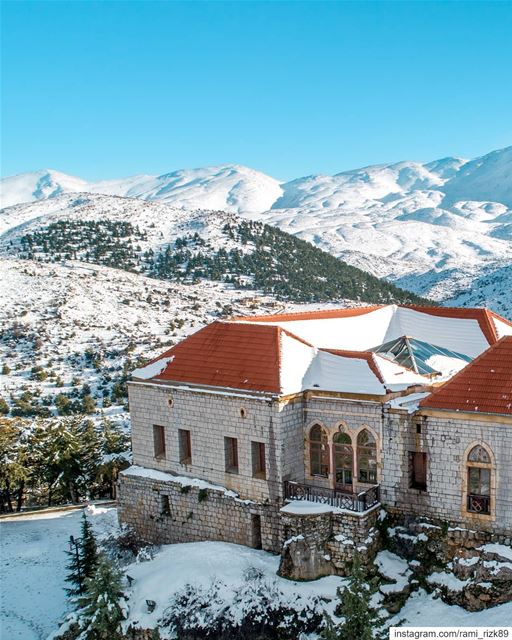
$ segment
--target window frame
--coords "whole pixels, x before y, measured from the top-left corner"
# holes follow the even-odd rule
[[[259,479],[266,480],[267,476],[266,471],[266,447],[265,443],[257,441],[251,441],[252,476],[254,478]]]
[[[354,480],[354,449],[352,439],[349,434],[344,431],[338,431],[332,436],[333,458],[334,463],[333,472],[335,476],[334,481],[336,486],[348,487],[353,486]],[[342,460],[346,462],[345,466],[340,467],[341,471],[338,471],[338,460]],[[339,472],[342,477],[338,479]]]
[[[192,462],[192,450],[191,435],[191,431],[186,429],[178,429],[179,460],[180,464],[186,465],[190,465]]]
[[[309,431],[309,472],[311,476],[316,477],[328,478],[330,471],[330,459],[329,440],[327,432],[319,423],[312,425]],[[320,439],[313,439],[311,434],[318,429],[320,433]]]
[[[410,451],[409,454],[409,488],[425,492],[427,491],[428,477],[427,471],[428,469],[428,460],[426,452]],[[421,458],[422,462],[419,466],[422,467],[421,479],[420,480],[415,476],[418,468],[416,461]]]
[[[357,483],[374,485],[378,484],[377,463],[377,439],[367,427],[365,427],[357,434],[356,443],[357,479]],[[361,444],[360,441],[361,436],[367,432],[371,443],[369,446],[367,443]],[[361,471],[366,471],[368,477],[364,480],[361,475]],[[372,469],[369,463],[370,460],[374,460],[374,468]],[[366,464],[362,466],[362,460],[365,460]]]
[[[153,424],[153,455],[154,459],[159,460],[166,460],[166,431],[164,425]]]
[[[493,494],[493,477],[494,473],[493,464],[493,456],[488,448],[479,443],[475,443],[466,453],[465,460],[465,478],[466,482],[465,503],[464,507],[467,514],[474,516],[492,517],[494,505]],[[474,476],[476,475],[480,493],[473,493],[472,488]],[[479,449],[485,454],[485,459],[481,460],[479,454],[472,459],[472,454]],[[483,483],[487,484],[488,494],[481,491]],[[487,481],[483,480],[482,475],[487,476]]]
[[[239,466],[238,443],[238,439],[234,437],[226,436],[224,438],[225,469],[225,473],[235,474],[239,474]]]

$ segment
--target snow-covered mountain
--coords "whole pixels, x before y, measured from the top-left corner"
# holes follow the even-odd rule
[[[141,175],[126,179],[91,183],[51,171],[19,175],[2,181],[3,202],[7,205],[31,200],[31,206],[3,210],[0,221],[4,229],[42,215],[40,200],[48,201],[64,193],[86,191],[168,203],[179,208],[221,209],[271,224],[311,242],[347,262],[423,295],[440,300],[478,300],[492,304],[501,313],[512,315],[512,296],[506,275],[512,256],[512,146],[471,160],[450,157],[426,163],[403,162],[365,167],[332,175],[312,175],[283,183],[256,171],[236,165],[177,171],[159,176]],[[493,296],[481,294],[481,278],[494,284],[483,288]]]
[[[162,201],[176,206],[192,209],[212,209],[238,213],[259,212],[269,209],[282,193],[279,181],[253,169],[238,165],[223,165],[219,166],[176,171],[159,176],[139,175],[124,179],[108,180],[92,183],[51,170],[46,170],[23,174],[3,179],[1,185],[1,206],[5,207],[25,202],[32,202],[51,198],[66,193],[85,192]]]

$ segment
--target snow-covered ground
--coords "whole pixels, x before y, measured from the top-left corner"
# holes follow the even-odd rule
[[[81,385],[87,382],[101,409],[101,387],[110,386],[122,373],[123,365],[127,357],[151,359],[202,326],[222,316],[223,308],[229,306],[233,314],[278,311],[284,308],[268,296],[257,297],[253,291],[237,291],[228,285],[210,282],[182,285],[154,279],[116,269],[70,261],[66,264],[50,264],[28,261],[0,259],[0,277],[2,284],[0,295],[0,324],[3,330],[3,338],[0,342],[0,363],[8,365],[11,370],[9,375],[0,375],[0,396],[9,401],[11,394],[17,396],[24,390],[41,393],[42,397],[71,392],[73,378],[78,377]],[[41,381],[31,376],[31,368],[37,365],[56,376]],[[101,358],[101,367],[98,371],[85,357],[86,350]],[[110,407],[104,411],[107,416],[117,415],[118,409]],[[65,385],[60,387],[56,375]]]
[[[364,167],[330,176],[316,175],[302,177],[284,183],[252,169],[235,165],[175,171],[161,176],[140,176],[92,183],[53,171],[27,173],[1,180],[3,206],[27,202],[37,203],[5,210],[0,217],[0,228],[5,227],[6,220],[22,222],[46,213],[45,203],[58,196],[83,192],[129,197],[184,209],[214,208],[264,221],[303,238],[358,267],[395,281],[401,286],[438,300],[452,300],[458,304],[489,304],[502,314],[512,313],[512,298],[506,269],[512,257],[512,146],[469,161],[458,158],[446,158],[427,163],[409,161]]]
[[[0,521],[0,544],[2,563],[0,578],[0,627],[2,640],[42,640],[55,629],[67,608],[64,583],[69,535],[79,535],[81,510],[4,519]],[[134,580],[131,588],[127,589],[130,610],[128,622],[149,628],[154,625],[175,593],[188,583],[200,586],[207,586],[219,579],[235,592],[242,583],[246,569],[255,568],[262,572],[266,580],[275,580],[281,590],[291,598],[319,596],[328,600],[325,607],[332,613],[337,587],[344,585],[344,579],[332,576],[309,582],[293,582],[276,576],[280,558],[265,552],[231,544],[215,542],[184,543],[159,547],[152,559],[131,564],[124,569]],[[512,619],[512,603],[475,613],[470,613],[456,606],[449,606],[422,591],[413,593],[393,622],[405,619],[405,624],[413,626],[509,626]],[[112,508],[97,508],[88,513],[95,530],[101,537],[118,531],[116,510]],[[379,557],[378,564],[384,572],[399,576],[408,568],[405,562],[384,551]],[[148,613],[146,602],[149,598],[157,603],[153,613]]]
[[[79,536],[82,510],[74,510],[9,518],[0,520],[0,556],[1,560],[0,583],[0,639],[5,640],[43,640],[55,627],[67,606],[64,581],[68,559],[66,552],[69,548],[69,536]],[[95,531],[100,536],[113,534],[118,530],[116,508],[93,508],[88,512]]]

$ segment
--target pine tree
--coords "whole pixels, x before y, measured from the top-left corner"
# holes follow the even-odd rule
[[[80,543],[80,557],[85,578],[91,578],[95,572],[98,562],[98,553],[96,539],[91,525],[84,510],[82,513],[81,536]]]
[[[100,556],[96,570],[91,578],[87,579],[85,583],[85,592],[79,601],[81,607],[80,614],[81,637],[85,640],[122,640],[123,636],[121,627],[121,623],[124,618],[123,612],[119,601],[123,596],[121,583],[122,577],[120,572],[115,565],[104,556]]]
[[[66,552],[69,558],[67,566],[68,574],[64,580],[72,585],[66,589],[68,596],[72,597],[83,594],[85,588],[86,580],[91,578],[94,574],[98,564],[98,555],[96,539],[91,525],[84,510],[82,513],[81,530],[81,537],[77,539],[72,537],[69,551]]]
[[[69,559],[66,566],[68,573],[64,580],[72,586],[64,588],[69,598],[73,598],[82,594],[84,589],[84,578],[82,569],[82,565],[80,557],[80,543],[74,538],[70,540],[70,548],[66,552]]]
[[[377,613],[370,603],[372,593],[364,575],[359,557],[356,555],[353,562],[349,585],[342,590],[338,589],[338,597],[340,601],[335,614],[344,618],[343,622],[336,626],[331,618],[327,618],[326,627],[322,634],[323,640],[373,640],[374,634],[380,627]]]
[[[80,444],[78,456],[80,472],[79,487],[82,495],[94,493],[95,486],[99,467],[102,461],[102,441],[94,423],[88,419],[86,420],[77,421],[76,425],[77,437]]]

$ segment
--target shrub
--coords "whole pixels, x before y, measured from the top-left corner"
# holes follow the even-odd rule
[[[7,415],[9,412],[9,406],[5,399],[1,397],[0,398],[0,415]]]
[[[245,574],[243,584],[230,587],[219,581],[215,581],[208,587],[187,585],[176,594],[159,622],[159,628],[169,631],[182,640],[246,640],[251,637],[260,640],[295,640],[302,634],[319,630],[323,625],[320,603],[317,597],[304,599],[298,594],[284,594],[275,581],[268,581],[259,570],[249,569]]]

